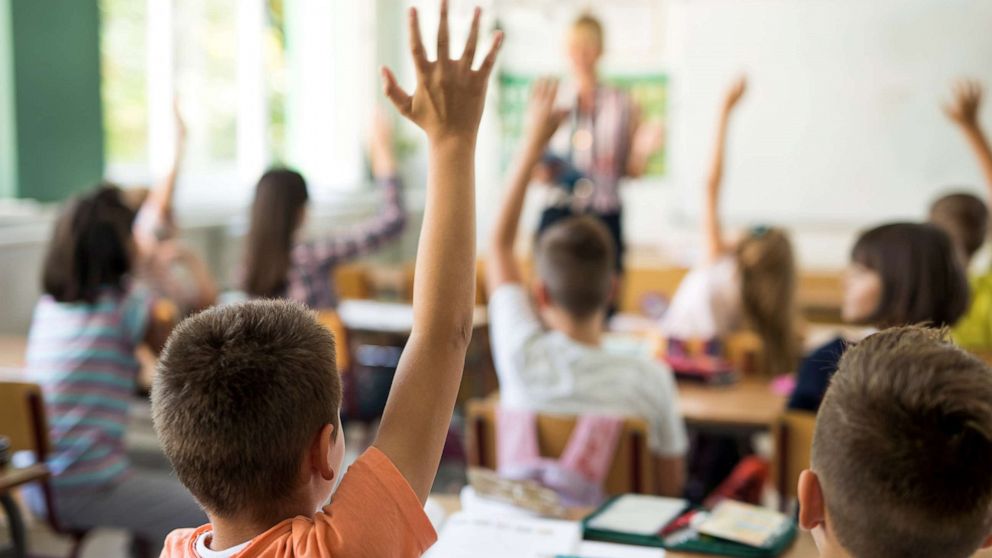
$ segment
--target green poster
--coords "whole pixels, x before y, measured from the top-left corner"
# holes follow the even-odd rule
[[[508,73],[504,72],[499,75],[499,115],[501,126],[501,153],[503,169],[507,168],[516,151],[523,129],[524,121],[531,85],[539,76]],[[607,84],[627,91],[640,107],[642,121],[659,121],[666,126],[668,80],[664,73],[611,76],[604,79]],[[662,149],[650,159],[646,176],[663,176],[666,170],[666,148]]]

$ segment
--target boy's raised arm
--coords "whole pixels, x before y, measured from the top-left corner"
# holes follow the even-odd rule
[[[461,378],[467,346],[471,337],[475,295],[475,192],[474,161],[477,132],[485,101],[488,81],[503,35],[495,35],[491,49],[478,70],[472,68],[479,32],[480,11],[476,9],[462,59],[450,60],[446,0],[442,0],[437,42],[437,61],[428,61],[421,39],[416,9],[409,10],[411,50],[417,75],[417,88],[411,96],[398,85],[391,71],[383,69],[385,92],[399,111],[425,131],[429,145],[429,164],[426,208],[415,268],[414,301],[414,327],[399,364],[376,441],[374,445],[390,458],[423,502],[429,494],[440,459]]]
[[[726,144],[726,139],[730,116],[733,110],[745,93],[747,83],[745,77],[740,77],[732,83],[725,96],[720,115],[712,162],[706,186],[706,194],[703,215],[703,234],[705,239],[707,261],[714,262],[725,250],[725,242],[719,214],[719,202],[722,183]]]
[[[567,110],[554,108],[559,84],[554,80],[541,79],[536,82],[533,88],[527,118],[527,129],[500,209],[491,236],[486,264],[487,286],[490,293],[503,284],[521,282],[521,275],[514,254],[514,246],[526,193],[533,171],[540,161],[547,144],[568,113]]]
[[[981,127],[978,117],[981,106],[983,91],[981,84],[975,81],[961,81],[954,87],[954,98],[952,102],[944,107],[944,111],[951,120],[958,124],[972,148],[978,160],[984,176],[989,194],[989,203],[992,204],[992,150]]]

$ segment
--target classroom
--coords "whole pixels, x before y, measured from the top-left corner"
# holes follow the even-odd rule
[[[0,0],[0,558],[519,558],[992,558],[992,107],[992,2],[970,0]]]

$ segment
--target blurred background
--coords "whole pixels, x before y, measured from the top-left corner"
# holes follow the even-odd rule
[[[731,225],[781,224],[792,229],[802,268],[828,271],[842,267],[856,231],[879,220],[922,218],[930,201],[949,187],[982,192],[980,174],[964,142],[939,110],[955,78],[967,76],[992,84],[991,3],[981,0],[821,0],[814,2],[776,0],[452,0],[452,29],[465,29],[474,4],[485,7],[486,29],[506,31],[506,46],[492,86],[478,151],[479,232],[488,231],[508,160],[514,149],[530,81],[542,74],[566,75],[564,32],[579,12],[592,12],[606,25],[603,79],[629,90],[647,116],[664,124],[665,146],[652,160],[647,175],[624,185],[625,229],[633,262],[689,267],[697,257],[696,227],[719,101],[728,82],[743,72],[750,77],[749,93],[731,134],[723,211]],[[397,69],[402,82],[412,86],[406,51],[405,7],[434,7],[432,0],[0,0],[0,333],[24,335],[37,297],[40,263],[55,204],[105,178],[129,187],[151,185],[167,171],[174,154],[173,97],[177,98],[190,132],[178,190],[177,215],[186,239],[202,252],[223,285],[231,285],[255,180],[271,165],[291,165],[307,175],[316,205],[311,228],[340,227],[374,212],[377,198],[370,182],[365,142],[374,107],[383,104],[377,69],[383,63]],[[377,262],[396,263],[413,259],[425,176],[423,137],[389,113],[398,124],[397,147],[412,219],[402,242],[375,256]],[[532,230],[543,192],[532,191],[522,229]],[[424,9],[424,37],[433,35],[434,9]]]

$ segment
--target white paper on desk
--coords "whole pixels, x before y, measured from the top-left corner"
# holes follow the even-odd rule
[[[664,558],[666,554],[664,549],[608,543],[585,541],[579,545],[576,555],[580,558]]]
[[[578,522],[542,519],[529,519],[505,517],[493,517],[460,512],[449,518],[436,543],[424,556],[430,558],[539,558],[574,553],[581,539],[581,527]]]
[[[680,515],[689,506],[686,500],[651,496],[628,494],[617,499],[602,513],[597,516],[587,525],[591,528],[647,536],[656,534]]]

